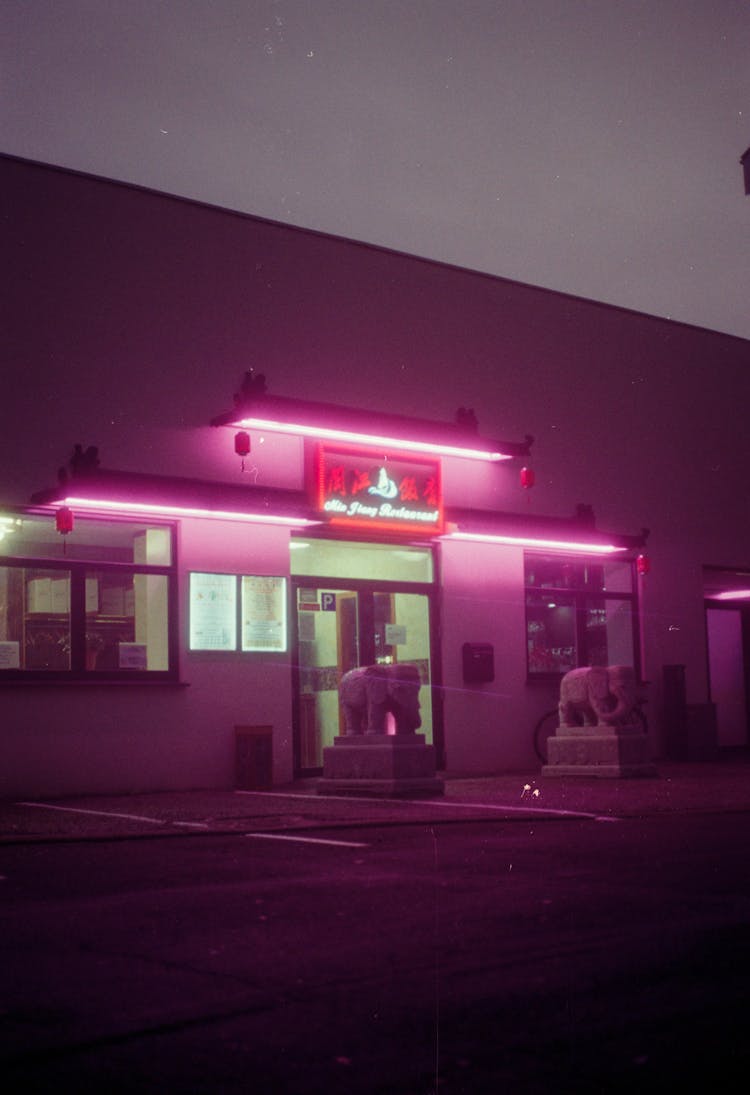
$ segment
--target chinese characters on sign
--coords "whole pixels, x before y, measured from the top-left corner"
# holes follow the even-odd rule
[[[317,504],[320,511],[332,522],[438,532],[442,531],[442,502],[439,461],[390,455],[366,450],[346,450],[320,445],[317,454]]]

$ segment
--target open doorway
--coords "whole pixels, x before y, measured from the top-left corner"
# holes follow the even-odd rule
[[[443,752],[436,612],[437,601],[432,547],[424,544],[372,542],[298,536],[291,539],[294,647],[293,670],[295,773],[313,774],[322,770],[323,751],[342,730],[338,690],[341,677],[350,669],[374,664],[407,663],[417,668],[420,680],[421,734],[436,748],[439,765]]]
[[[705,567],[704,572],[704,588],[710,700],[715,704],[717,725],[717,743],[720,748],[746,748],[750,743],[750,570],[713,568]]]
[[[418,670],[420,678],[421,733],[428,744],[436,741],[433,705],[433,674],[431,652],[431,598],[429,594],[400,589],[379,589],[348,582],[353,588],[339,588],[329,581],[317,586],[306,580],[295,582],[295,599],[297,642],[296,673],[297,740],[297,771],[312,772],[322,769],[323,751],[343,730],[338,690],[341,677],[353,667],[375,664],[408,663]],[[395,732],[395,726],[390,725],[387,732]]]

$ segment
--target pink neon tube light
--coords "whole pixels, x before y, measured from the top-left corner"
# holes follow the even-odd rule
[[[750,589],[738,589],[736,590],[727,590],[711,595],[711,599],[726,601],[739,600],[745,600],[750,599]]]
[[[492,543],[530,547],[539,547],[562,551],[592,554],[609,554],[623,552],[628,549],[609,544],[597,544],[541,538],[526,536],[514,536],[510,535],[454,532],[441,538],[448,539]]]
[[[75,508],[96,511],[161,515],[162,516],[214,518],[215,519],[281,525],[293,527],[316,525],[322,522],[310,519],[267,514],[252,514],[233,511],[212,510],[195,507],[160,504],[93,499],[70,496],[61,501],[55,502],[55,506],[67,505]]]
[[[244,418],[232,424],[235,426],[275,432],[298,434],[303,436],[351,443],[372,445],[392,449],[435,454],[495,462],[512,458],[511,456],[497,451],[475,449],[458,445],[443,444],[409,440],[340,429],[304,425],[257,418]]]

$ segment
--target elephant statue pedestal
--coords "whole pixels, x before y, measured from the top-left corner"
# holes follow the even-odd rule
[[[419,670],[408,662],[358,667],[347,672],[341,679],[339,693],[346,733],[334,739],[334,744],[323,749],[323,777],[318,782],[318,793],[349,795],[380,795],[390,797],[434,796],[443,794],[445,783],[436,775],[436,755],[434,746],[426,744],[424,735],[416,733],[421,724],[419,693],[421,685]],[[392,716],[396,734],[386,733],[388,715]]]
[[[444,781],[436,774],[436,759],[434,746],[425,743],[424,735],[415,733],[386,734],[369,733],[361,735],[349,734],[336,737],[333,745],[323,749],[323,776],[317,783],[318,794],[332,794],[395,797],[440,796],[444,790]]]
[[[541,770],[543,776],[571,776],[578,775],[615,778],[657,776],[656,766],[650,761],[648,740],[640,726],[559,726],[555,734],[547,739],[547,763]]]
[[[650,758],[648,738],[636,715],[639,696],[634,670],[626,665],[579,667],[565,674],[560,684],[559,725],[554,735],[547,739],[547,764],[541,769],[544,776],[582,775],[614,778],[652,776],[658,774]]]

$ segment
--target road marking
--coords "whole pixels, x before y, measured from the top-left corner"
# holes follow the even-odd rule
[[[346,841],[279,834],[258,832],[256,833],[246,833],[245,836],[249,838],[275,840],[337,846],[359,848],[368,847],[367,843]]]
[[[610,818],[604,818],[597,814],[590,812],[551,808],[510,805],[481,803],[466,803],[462,802],[430,800],[430,804],[437,807],[463,809],[478,809],[504,812],[517,812],[529,815],[547,815],[598,820],[610,820]]]
[[[539,807],[482,803],[458,802],[454,800],[443,800],[428,798],[414,800],[392,799],[381,797],[357,795],[355,801],[391,805],[399,805],[420,807],[433,806],[440,808],[473,809],[505,812],[516,812],[532,815],[547,815],[598,820],[621,820],[591,812]],[[323,795],[300,792],[277,792],[236,790],[235,794],[256,795],[268,797],[305,799],[309,801],[324,800],[342,802],[346,796],[336,795]]]
[[[14,805],[20,806],[44,809],[93,816],[130,820],[157,825],[164,825],[171,824],[175,826],[205,830],[209,828],[207,823],[187,821],[174,821],[138,815],[108,811],[99,811],[81,808],[65,807],[58,805],[34,802],[18,802]]]
[[[66,807],[50,804],[34,802],[18,802],[14,804],[20,806],[58,811],[63,812],[140,821],[146,823],[160,825],[166,824],[165,820],[130,814],[94,810],[79,808]]]

